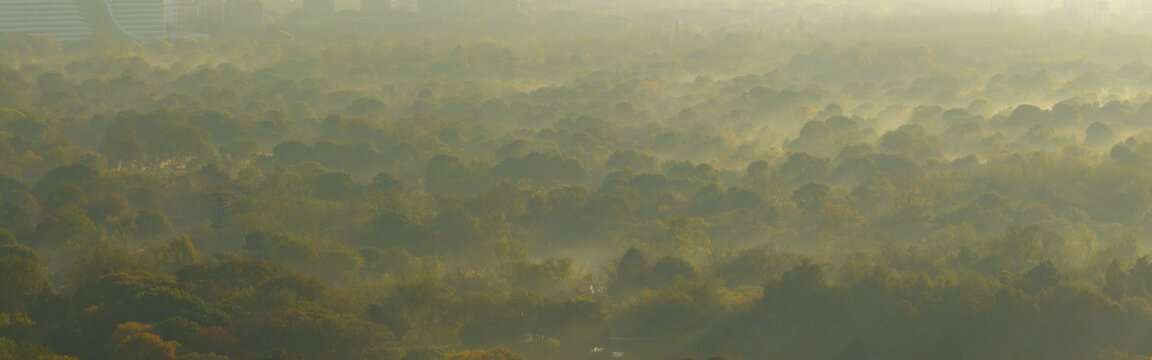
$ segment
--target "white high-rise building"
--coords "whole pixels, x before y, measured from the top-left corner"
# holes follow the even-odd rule
[[[63,40],[72,40],[84,38],[96,32],[101,32],[138,38],[153,38],[166,36],[166,0],[0,0],[0,33],[21,33],[48,36]]]
[[[221,23],[225,15],[225,2],[221,0],[165,0],[167,32],[197,32]]]
[[[1111,11],[1111,2],[1107,0],[1062,0],[1062,8],[1074,15],[1082,17],[1098,23],[1107,25],[1110,21]]]
[[[303,0],[303,10],[306,15],[319,18],[327,18],[333,16],[336,10],[335,0]]]
[[[264,4],[257,0],[232,0],[226,3],[223,14],[226,14],[223,20],[227,28],[233,31],[262,29],[265,25],[266,20]]]
[[[418,0],[418,12],[426,15],[441,16],[477,16],[515,10],[518,5],[517,0]]]
[[[64,40],[74,40],[88,37],[93,31],[84,15],[83,11],[75,1],[71,0],[0,0],[0,33],[22,33],[34,35],[49,36]]]
[[[1128,0],[1126,4],[1126,10],[1129,14],[1143,18],[1147,18],[1152,16],[1152,0]]]
[[[362,13],[369,15],[378,15],[388,13],[391,9],[391,0],[360,0],[360,9]]]
[[[102,0],[107,4],[111,17],[118,28],[124,33],[130,36],[143,38],[160,37],[166,33],[167,17],[166,4],[164,0]]]

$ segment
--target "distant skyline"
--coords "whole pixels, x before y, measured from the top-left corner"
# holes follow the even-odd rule
[[[830,6],[838,4],[842,4],[866,8],[878,6],[887,8],[891,11],[900,12],[900,7],[910,11],[924,6],[940,9],[986,9],[991,8],[1008,9],[1024,12],[1044,12],[1062,9],[1064,0],[886,0],[828,1],[820,0],[802,1],[752,0],[740,0],[722,1],[708,0],[686,1],[669,1],[625,0],[616,4],[626,7],[630,4],[655,5],[654,9],[661,8],[682,8],[694,3],[724,3],[739,7],[757,4],[791,5],[795,6],[820,5]],[[270,10],[289,11],[302,8],[302,0],[261,0]],[[1123,12],[1142,2],[1148,3],[1148,0],[1102,0],[1108,3],[1112,12]],[[336,11],[360,10],[360,0],[336,0]],[[416,0],[393,0],[393,8],[402,11],[416,11]],[[566,2],[570,4],[595,3],[597,1],[587,1],[575,0]],[[555,2],[546,0],[528,0],[521,3]]]

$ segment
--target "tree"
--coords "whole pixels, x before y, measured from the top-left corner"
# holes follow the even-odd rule
[[[677,179],[684,179],[698,182],[706,184],[712,184],[716,182],[718,176],[717,172],[711,165],[704,163],[694,165],[690,162],[686,161],[671,161],[664,164],[668,178]]]
[[[935,144],[941,143],[936,137],[928,133],[922,126],[916,125],[904,125],[895,130],[885,133],[876,143],[886,150],[920,160],[938,159],[942,156]]]
[[[113,360],[174,360],[176,347],[174,343],[165,341],[157,335],[146,333],[140,333],[138,334],[130,335],[114,345],[111,358]]]
[[[1101,146],[1106,145],[1115,139],[1115,135],[1113,129],[1104,123],[1098,122],[1093,122],[1085,131],[1086,136],[1084,142],[1086,145],[1093,146]]]
[[[371,320],[385,326],[405,343],[426,345],[443,344],[447,339],[454,338],[459,324],[462,320],[455,311],[457,300],[454,296],[454,289],[434,278],[424,277],[400,283],[384,298],[368,307],[367,314]]]
[[[655,287],[659,287],[680,280],[690,280],[696,276],[696,269],[692,264],[682,259],[673,257],[664,257],[655,263],[650,270],[651,284]]]
[[[232,297],[261,286],[285,272],[279,265],[257,260],[238,257],[234,257],[213,264],[197,263],[186,266],[175,273],[179,287],[211,303]]]
[[[68,206],[83,206],[88,205],[89,199],[86,193],[78,186],[72,183],[59,182],[50,185],[37,187],[40,194],[38,197],[43,205],[46,212],[52,212]]]
[[[75,184],[83,190],[87,194],[93,194],[101,183],[101,179],[99,171],[87,165],[80,163],[70,165],[62,166],[53,169],[44,175],[43,179],[37,184],[37,193],[42,185],[49,187],[57,183],[70,183]]]
[[[1125,143],[1114,145],[1109,153],[1109,156],[1112,161],[1117,164],[1134,167],[1142,167],[1147,164],[1147,160],[1142,156],[1134,151],[1133,151],[1132,147]]]
[[[294,238],[284,233],[276,232],[254,231],[244,236],[244,249],[250,256],[276,262],[283,262],[295,264],[304,264],[315,260],[318,256],[315,247],[311,244],[300,239]]]
[[[117,326],[110,340],[109,345],[112,360],[175,360],[176,344],[165,341],[157,335],[150,333],[152,326],[134,322],[127,322]]]
[[[305,360],[302,356],[295,355],[288,352],[282,349],[280,349],[265,354],[255,359],[258,360]]]
[[[626,291],[643,286],[648,276],[649,266],[645,256],[642,251],[635,247],[628,249],[617,264],[616,269],[616,285]]]
[[[108,135],[104,137],[99,146],[99,152],[105,156],[114,167],[126,166],[130,167],[136,163],[145,160],[146,154],[134,128],[128,127],[121,128],[112,130]]]
[[[373,178],[371,187],[374,189],[387,192],[401,192],[405,190],[407,185],[404,180],[389,172],[380,172]]]
[[[153,210],[145,209],[137,212],[136,216],[133,223],[135,236],[142,240],[158,238],[170,234],[173,230],[172,225],[164,214]]]
[[[54,354],[51,349],[41,346],[25,343],[20,343],[11,339],[0,337],[0,359],[9,360],[76,360],[78,358]]]
[[[656,160],[653,156],[633,150],[621,150],[613,153],[607,160],[606,165],[609,169],[618,170],[630,170],[639,172],[646,171],[651,171],[655,170],[656,164]]]
[[[32,91],[32,85],[20,76],[15,70],[4,64],[0,63],[0,107],[12,107],[14,108],[26,106]]]
[[[1047,260],[1037,265],[1025,273],[1025,280],[1024,289],[1032,294],[1054,286],[1060,282],[1062,278],[1052,261]]]
[[[547,155],[536,152],[532,152],[522,157],[508,157],[492,169],[492,174],[500,179],[516,180],[525,179],[531,179],[546,185],[561,183],[578,183],[584,180],[587,174],[582,165],[576,160],[565,156]]]
[[[45,249],[74,250],[99,241],[103,235],[100,229],[90,220],[82,209],[74,205],[70,205],[63,208],[50,215],[37,225],[32,243],[33,247]]]
[[[98,200],[90,204],[86,207],[89,217],[94,220],[102,224],[114,224],[124,220],[132,220],[133,214],[130,207],[129,200],[122,195],[115,193],[107,193]]]
[[[791,198],[794,203],[807,214],[816,214],[830,195],[830,189],[827,185],[815,183],[808,183],[798,188],[792,192]]]
[[[285,164],[293,164],[306,161],[313,159],[314,152],[310,146],[300,141],[287,141],[276,145],[273,151],[273,157],[278,163]]]
[[[25,246],[17,244],[6,244],[0,243],[0,289],[6,289],[0,293],[0,312],[27,312],[31,306],[36,305],[39,297],[49,290],[46,272],[40,263],[38,256],[34,250]]]
[[[205,354],[195,352],[183,354],[177,357],[177,360],[230,360],[227,356],[213,353]]]
[[[449,155],[437,155],[428,161],[424,174],[425,187],[429,192],[460,195],[471,194],[480,190],[484,183],[480,170],[456,157]]]
[[[792,184],[803,184],[809,182],[823,180],[828,174],[831,169],[831,158],[817,157],[802,152],[789,155],[788,160],[773,172],[773,177]]]
[[[168,340],[187,345],[196,334],[204,330],[204,327],[200,324],[181,316],[173,316],[156,323],[154,333]]]
[[[205,329],[195,334],[191,340],[190,345],[201,351],[212,353],[228,353],[241,342],[231,332],[224,328],[219,326],[209,328]]]
[[[337,201],[344,199],[353,194],[356,188],[356,184],[349,174],[338,172],[328,172],[317,177],[313,180],[312,187],[314,196],[321,199]]]
[[[786,144],[785,148],[792,152],[800,152],[814,154],[831,154],[837,150],[834,143],[835,135],[830,127],[823,122],[817,121],[808,121],[801,130],[798,138]]]
[[[818,317],[822,320],[827,320],[824,316],[817,316],[811,312],[823,307],[827,307],[821,311],[829,312],[833,311],[828,302],[834,300],[827,297],[829,289],[825,281],[823,269],[809,259],[803,258],[801,263],[782,273],[779,279],[766,285],[763,290],[763,298],[762,303],[770,314],[790,321],[807,319],[816,321]]]
[[[445,360],[525,360],[525,357],[506,348],[499,347],[491,350],[469,350],[449,355]]]
[[[1036,106],[1027,104],[1023,104],[1017,106],[1006,120],[1007,125],[1024,128],[1029,128],[1046,123],[1047,122],[1048,112]]]
[[[235,118],[228,111],[214,110],[208,110],[192,116],[189,120],[189,124],[197,128],[205,130],[214,144],[226,144],[233,141],[244,130],[244,126],[243,122]]]
[[[570,283],[575,274],[574,266],[571,259],[565,258],[549,258],[537,264],[525,263],[515,266],[513,270],[509,270],[507,276],[521,287],[527,289],[554,292],[572,285]]]
[[[746,169],[746,173],[744,179],[744,181],[749,183],[767,178],[770,169],[768,163],[762,159],[749,164]]]
[[[354,100],[345,110],[347,113],[358,116],[378,116],[384,114],[387,107],[383,102],[373,97],[364,97]]]
[[[828,118],[825,123],[831,131],[835,134],[838,139],[844,139],[849,135],[856,133],[859,129],[859,125],[857,121],[842,115],[836,115]]]
[[[187,235],[180,235],[153,248],[151,252],[154,260],[160,265],[168,268],[174,270],[199,262],[201,259],[201,254],[196,250],[192,241]]]
[[[102,240],[82,245],[74,250],[78,255],[64,270],[66,275],[65,284],[71,286],[79,286],[106,275],[114,273],[144,273],[148,271],[148,266],[122,246],[106,240]]]
[[[8,236],[18,236],[26,241],[31,240],[34,232],[32,217],[19,206],[0,197],[0,229],[4,232],[10,232]],[[28,197],[33,200],[35,198]]]

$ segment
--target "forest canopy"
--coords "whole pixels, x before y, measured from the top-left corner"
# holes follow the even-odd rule
[[[1062,12],[1009,9],[897,10],[871,0],[853,8],[814,2],[620,4],[616,5],[531,3],[509,13],[439,20],[398,12],[380,21],[297,21],[286,3],[271,1],[266,28],[201,38],[142,40],[97,35],[73,41],[0,32],[0,359],[224,360],[798,359],[1135,359],[1152,357],[1152,114],[1152,28],[1139,19],[1116,16],[1104,24]]]

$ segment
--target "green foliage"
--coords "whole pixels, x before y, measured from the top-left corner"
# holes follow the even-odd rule
[[[48,249],[73,250],[99,242],[102,235],[100,229],[89,219],[84,211],[78,207],[73,205],[64,208],[50,215],[37,225],[32,244],[37,247]]]
[[[164,214],[151,210],[140,210],[137,213],[133,222],[134,230],[134,234],[141,239],[149,239],[165,235],[171,233],[173,229],[172,225],[169,220]]]
[[[5,64],[0,64],[0,89],[4,89],[0,93],[0,107],[16,107],[24,105],[30,95],[32,89],[32,85],[22,78],[16,71]]]
[[[49,348],[42,346],[18,343],[10,339],[0,337],[0,359],[7,360],[74,360],[77,358],[54,354]]]
[[[382,21],[345,9],[331,19],[297,17],[291,1],[266,0],[268,28],[231,33],[229,23],[205,24],[212,37],[142,41],[97,36],[70,42],[6,33],[0,36],[0,266],[0,359],[51,359],[231,359],[759,359],[1123,359],[1152,357],[1152,260],[1144,254],[1152,226],[1152,148],[1147,121],[1152,114],[1146,25],[1117,13],[1106,30],[1067,12],[991,12],[958,2],[956,12],[890,7],[871,0],[845,6],[801,2],[617,4],[608,17],[592,13],[579,0],[558,13],[533,3],[500,14],[443,14],[447,21],[406,21],[403,10]],[[229,1],[225,12],[238,15],[258,1]]]
[[[30,307],[34,306],[47,291],[49,286],[46,272],[39,260],[37,253],[32,249],[19,244],[0,244],[0,288],[6,289],[0,296],[0,312],[16,312],[27,311]]]
[[[138,323],[125,323],[117,326],[116,330],[113,334],[109,346],[111,350],[111,359],[118,360],[170,360],[175,359],[176,344],[165,341],[158,336],[147,332],[152,330],[151,326]]]
[[[525,360],[524,356],[516,353],[506,348],[500,347],[490,350],[470,350],[449,355],[445,360]]]

